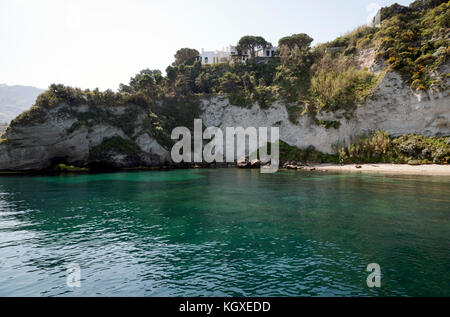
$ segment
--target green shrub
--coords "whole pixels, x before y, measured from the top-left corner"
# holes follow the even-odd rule
[[[417,159],[422,161],[426,160],[438,164],[442,164],[450,161],[450,143],[448,142],[449,138],[434,138],[417,135],[405,135],[393,140],[393,144],[395,147],[399,156],[403,157],[405,161]]]
[[[73,123],[71,127],[66,130],[66,133],[70,135],[71,134],[83,126],[83,123],[81,121],[77,121]]]
[[[82,168],[70,165],[62,164],[58,164],[51,169],[55,171],[55,172],[66,173],[84,172],[88,172],[89,170],[89,168]]]
[[[327,129],[332,129],[330,128],[339,129],[341,125],[342,124],[338,121],[332,121],[320,120],[316,119],[315,121],[317,125],[319,125],[325,127]]]
[[[45,123],[47,118],[47,112],[42,108],[38,106],[32,106],[30,109],[24,112],[11,121],[10,126],[10,127],[14,128],[13,127],[21,125],[21,126],[34,125]]]
[[[268,108],[278,97],[278,88],[276,87],[268,87],[263,85],[259,85],[261,86],[256,87],[253,96],[252,96],[254,100],[256,100],[261,108],[264,109]]]
[[[430,73],[446,62],[448,54],[440,54],[437,58],[434,55],[440,47],[448,48],[448,42],[447,38],[448,30],[449,8],[450,4],[448,1],[417,1],[411,5],[411,8],[403,9],[406,7],[396,6],[392,6],[388,11],[392,9],[393,15],[389,14],[384,18],[381,29],[374,35],[374,40],[379,42],[380,50],[380,55],[386,59],[391,68],[401,72],[413,89],[428,89],[431,85],[436,84],[438,80],[430,78]],[[396,10],[405,11],[395,13]]]
[[[104,139],[102,143],[94,148],[90,149],[90,157],[93,158],[100,157],[110,152],[125,154],[131,156],[139,154],[140,149],[136,142],[132,140],[128,139],[124,139],[119,136],[115,136],[107,139]]]
[[[318,151],[312,146],[305,149],[301,149],[297,147],[288,144],[280,140],[280,148],[279,146],[280,154],[280,158],[281,162],[290,161],[295,161],[303,163],[338,163],[338,156],[336,155],[325,154]]]
[[[372,162],[376,163],[389,161],[390,159],[388,155],[391,149],[391,141],[389,135],[384,132],[379,131],[372,134],[358,136],[351,141],[351,146],[343,147],[339,150],[339,158],[342,163],[359,163]]]
[[[227,93],[233,94],[238,93],[238,92],[242,87],[242,81],[240,77],[236,74],[230,72],[226,72],[219,80],[220,84],[220,88],[222,92]]]
[[[227,94],[226,96],[228,97],[230,104],[241,107],[246,108],[247,108],[251,107],[253,103],[251,98],[252,97],[245,93],[235,93],[233,94]]]
[[[316,76],[312,78],[311,85],[311,92],[314,97],[314,103],[319,110],[334,111],[342,109],[349,110],[356,107],[357,103],[362,103],[369,94],[371,90],[376,84],[376,76],[366,70],[358,70],[352,67],[342,71],[333,71],[321,70]]]
[[[351,145],[345,146],[337,146],[337,150],[341,163],[399,163],[408,164],[413,161],[422,164],[434,163],[437,164],[447,164],[450,160],[450,145],[449,138],[426,137],[417,135],[405,135],[395,138],[391,138],[387,133],[380,131],[366,135],[362,135],[357,137],[352,140]]]

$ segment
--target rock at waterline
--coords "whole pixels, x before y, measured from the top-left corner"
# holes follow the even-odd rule
[[[242,158],[237,161],[237,167],[240,168],[247,168],[251,166],[251,162],[250,164],[247,158]]]
[[[252,161],[251,162],[250,164],[252,168],[258,168],[262,166],[260,165],[262,165],[260,160],[257,159]]]

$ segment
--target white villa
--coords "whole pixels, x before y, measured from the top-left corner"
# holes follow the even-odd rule
[[[268,48],[258,50],[256,53],[257,58],[258,57],[262,57],[269,58],[275,57],[275,54],[278,48],[279,47],[266,47]]]
[[[234,60],[240,60],[242,63],[250,59],[251,59],[250,53],[248,50],[243,52],[239,54],[235,46],[230,45],[222,50],[210,51],[201,50],[200,58],[203,65],[211,64],[228,63]],[[277,51],[277,47],[269,47],[271,48],[261,49],[256,52],[256,57],[263,58],[271,58],[275,56],[275,52]]]

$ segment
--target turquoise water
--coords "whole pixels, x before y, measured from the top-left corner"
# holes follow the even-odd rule
[[[144,172],[70,176],[0,177],[0,296],[324,296],[450,296],[450,177],[400,176],[282,172],[273,175],[261,174],[256,170],[219,169],[215,170],[184,170],[165,172]],[[370,289],[366,283],[366,266],[371,263],[379,263],[382,271],[382,288]],[[69,288],[66,284],[67,266],[75,262],[81,267],[81,288]]]

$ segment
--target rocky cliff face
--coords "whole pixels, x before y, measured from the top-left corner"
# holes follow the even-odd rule
[[[159,166],[170,162],[170,153],[166,150],[152,137],[145,120],[149,116],[142,108],[132,105],[107,109],[100,116],[98,107],[90,107],[83,105],[75,108],[63,103],[52,109],[42,109],[40,114],[41,120],[18,124],[9,128],[3,136],[0,145],[0,170],[37,170],[47,168],[57,163],[71,164],[82,167],[101,164],[116,168],[146,166]],[[127,113],[132,111],[133,131],[127,134],[121,126],[123,122],[114,125],[112,120],[106,120],[102,123],[99,117],[105,116],[109,119],[119,119]]]
[[[262,109],[256,104],[250,109],[231,105],[228,100],[218,97],[203,101],[202,105],[203,113],[202,119],[206,126],[217,126],[223,130],[227,127],[241,126],[245,128],[250,127],[263,127],[278,126],[280,130],[280,138],[287,143],[302,148],[306,148],[312,145],[318,150],[324,153],[334,153],[333,147],[335,144],[350,143],[352,137],[372,131],[383,130],[393,136],[399,136],[403,134],[418,134],[426,136],[445,136],[450,135],[450,96],[448,88],[443,91],[433,90],[418,92],[412,90],[404,82],[399,74],[394,72],[388,72],[381,80],[365,104],[358,106],[351,119],[346,119],[343,113],[323,113],[318,115],[316,119],[321,120],[339,122],[339,128],[326,128],[315,123],[313,119],[307,116],[301,116],[295,124],[290,121],[286,107],[280,102],[276,102],[267,109]],[[439,69],[439,73],[449,73],[450,66],[448,63]],[[377,65],[366,65],[373,68]],[[447,78],[446,88],[450,79]]]
[[[116,168],[165,165],[171,164],[170,147],[155,136],[155,127],[149,119],[149,108],[130,104],[118,106],[80,104],[72,107],[63,102],[53,107],[34,107],[19,120],[15,120],[0,139],[0,170],[35,170],[44,169],[56,164],[63,163],[82,167],[86,166],[105,165]],[[364,104],[358,106],[351,117],[343,113],[321,113],[315,118],[305,115],[299,117],[296,123],[291,122],[286,106],[280,100],[262,110],[256,103],[251,108],[247,108],[231,105],[228,99],[218,96],[201,100],[201,117],[205,126],[213,126],[222,128],[231,127],[280,127],[280,139],[289,144],[303,149],[311,146],[324,153],[333,153],[335,144],[350,143],[353,136],[382,129],[394,137],[404,134],[419,134],[427,136],[450,136],[450,97],[448,89],[423,92],[414,91],[405,84],[400,75],[394,72],[386,73]],[[375,61],[369,54],[361,57],[361,62],[375,72],[379,71]],[[318,119],[324,122],[334,122],[339,124],[327,128],[316,123]],[[439,69],[439,74],[448,74],[450,70],[448,62]],[[448,76],[443,86],[448,88]]]

